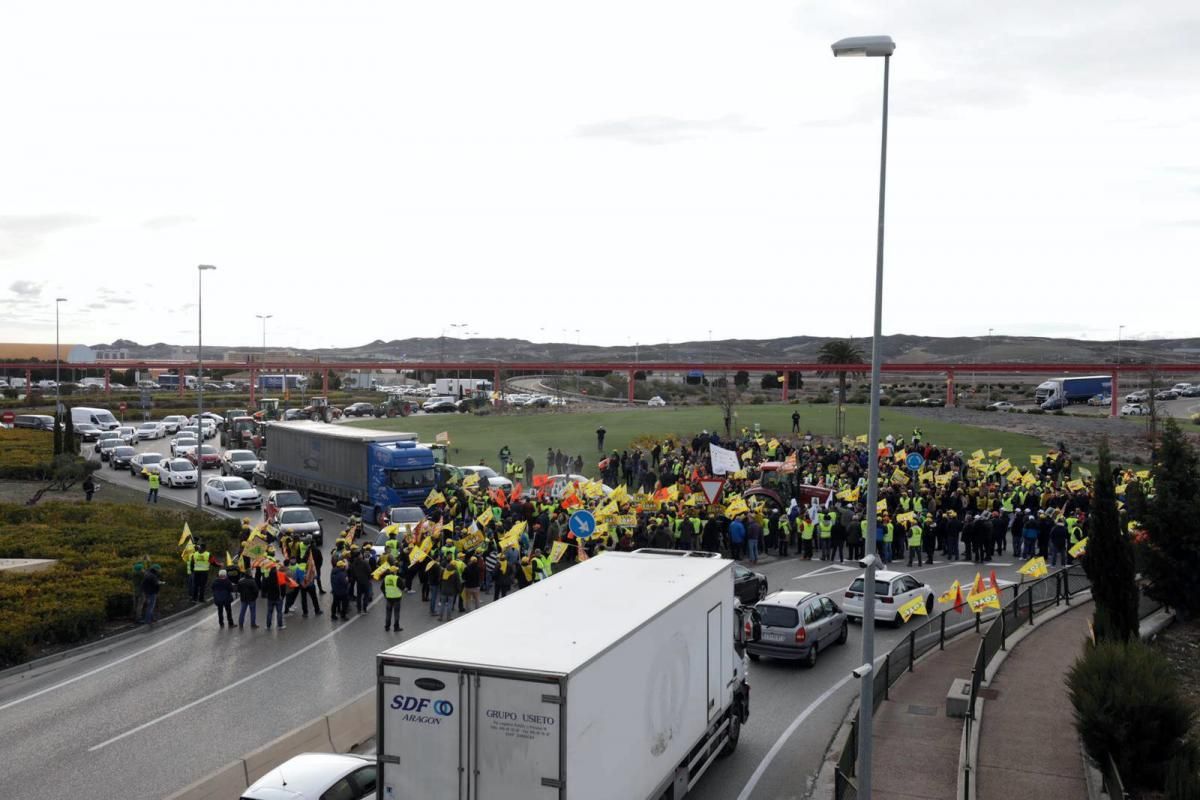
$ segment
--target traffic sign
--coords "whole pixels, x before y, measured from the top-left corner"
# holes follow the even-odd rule
[[[126,402],[123,401],[119,403],[119,410],[124,411],[126,410],[127,406]]]
[[[915,472],[921,469],[925,462],[924,457],[918,453],[914,452],[908,454],[905,460],[907,466],[911,471]]]
[[[11,411],[4,411],[0,416],[0,420],[5,424],[11,425],[15,420],[15,413]]]
[[[710,505],[715,505],[720,497],[725,483],[725,478],[704,478],[699,481],[701,489]]]
[[[569,519],[569,527],[571,531],[577,538],[584,539],[590,537],[596,528],[596,522],[592,513],[584,510],[574,512]]]

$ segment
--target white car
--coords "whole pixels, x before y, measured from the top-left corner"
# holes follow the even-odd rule
[[[128,445],[134,445],[138,440],[137,428],[130,426],[120,426],[117,430],[121,439]]]
[[[1123,416],[1142,416],[1149,415],[1150,411],[1148,406],[1140,403],[1125,403],[1119,412]]]
[[[195,486],[198,479],[198,474],[195,466],[189,461],[183,458],[174,458],[161,460],[155,467],[160,477],[161,483],[168,487],[182,487]]]
[[[166,435],[166,427],[160,422],[151,421],[140,424],[137,429],[137,441],[152,440],[156,440],[162,438]]]
[[[1149,390],[1138,390],[1129,394],[1125,398],[1126,403],[1140,403],[1149,400]]]
[[[225,418],[222,416],[213,412],[204,412],[200,416],[205,420],[212,423],[214,426],[219,425],[225,422]],[[189,424],[195,425],[197,421],[197,415],[192,415],[188,420]]]
[[[502,489],[507,492],[511,490],[513,485],[511,480],[498,474],[490,468],[482,465],[476,465],[472,466],[464,466],[460,468],[464,474],[478,474],[480,481],[486,480],[489,489]]]
[[[548,476],[545,491],[546,496],[553,500],[559,500],[564,497],[567,487],[572,484],[584,484],[590,482],[590,479],[583,475],[575,474],[555,474]],[[608,496],[613,492],[613,488],[605,484],[601,484],[604,496]],[[530,488],[525,494],[532,497],[537,495],[537,490]]]
[[[377,769],[375,757],[318,753],[306,753],[294,757],[266,774],[241,793],[241,800],[365,800],[376,797]]]
[[[182,427],[188,424],[188,417],[181,415],[169,415],[161,419],[167,433],[173,435],[179,432]]]
[[[902,618],[898,611],[901,606],[917,597],[924,597],[927,614],[933,611],[934,599],[934,590],[909,574],[890,571],[876,571],[875,576],[875,595],[874,618],[878,621],[901,623]],[[844,612],[852,620],[861,621],[863,614],[863,600],[864,576],[859,576],[846,588],[841,606]]]
[[[172,456],[181,458],[186,457],[189,453],[193,453],[199,445],[199,441],[195,437],[178,435],[171,441],[170,448]]]
[[[990,404],[988,407],[997,411],[1009,411],[1016,407],[1013,403],[1007,401],[998,401]]]
[[[1108,406],[1111,402],[1111,396],[1103,394],[1098,394],[1088,399],[1088,406],[1101,407]]]
[[[236,477],[215,477],[210,479],[205,483],[204,494],[204,502],[210,505],[218,502],[224,509],[253,507],[261,509],[262,499],[257,490],[244,478]]]
[[[665,407],[667,404],[665,400],[660,396],[654,396],[648,400],[647,405],[649,407]]]

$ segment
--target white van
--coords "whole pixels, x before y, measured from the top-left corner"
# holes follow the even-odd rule
[[[93,424],[105,431],[114,430],[120,427],[120,422],[106,409],[77,406],[71,409],[73,424],[88,423]]]

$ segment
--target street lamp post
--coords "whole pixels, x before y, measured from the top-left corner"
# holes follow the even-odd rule
[[[199,510],[202,506],[202,499],[203,485],[202,476],[203,462],[202,458],[203,436],[203,395],[204,389],[202,343],[202,280],[203,272],[209,270],[216,270],[215,265],[198,265],[198,307],[197,386],[198,390],[197,397],[198,406],[197,417],[197,423],[199,434],[196,455],[197,478],[196,487],[196,505]]]
[[[59,312],[60,304],[68,299],[59,297],[55,299],[56,337],[56,341],[55,400],[55,421],[56,427],[61,424],[62,420],[61,407],[61,389],[60,385],[61,381],[60,372],[61,359],[60,354],[60,333]],[[30,389],[26,386],[26,393],[28,397]]]
[[[896,45],[889,36],[868,36],[843,39],[831,45],[834,57],[849,56],[883,57],[884,61],[880,170],[871,377],[871,395],[868,446],[870,450],[867,501],[865,512],[868,528],[864,537],[866,570],[864,577],[862,656],[863,664],[856,672],[860,682],[858,741],[858,797],[871,798],[871,783],[874,641],[874,616],[875,534],[877,522],[879,416],[880,412],[879,395],[881,364],[881,334],[883,270],[884,223],[887,151],[888,98],[891,57]]]
[[[266,346],[266,321],[274,316],[270,314],[263,315],[255,314],[256,318],[260,320],[262,324],[261,352],[262,354],[261,359],[265,362]]]
[[[990,405],[992,401],[992,389],[991,378],[989,378],[987,396],[987,404]],[[993,328],[988,328],[988,351],[990,352],[992,341]],[[990,354],[987,358],[991,359]]]

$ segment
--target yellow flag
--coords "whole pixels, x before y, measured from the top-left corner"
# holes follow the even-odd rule
[[[1029,458],[1031,465],[1036,466],[1040,466],[1043,464],[1044,460],[1043,456],[1034,454],[1031,454]]]
[[[479,483],[479,475],[476,473],[470,473],[463,478],[462,485],[464,489],[469,489],[475,486]]]
[[[1085,537],[1070,548],[1068,552],[1073,558],[1077,558],[1086,552],[1086,547],[1088,539]]]
[[[1044,557],[1037,557],[1031,559],[1018,570],[1019,573],[1028,577],[1035,578],[1044,576],[1049,573]]]
[[[430,492],[423,505],[428,508],[438,504],[443,504],[447,502],[443,494],[440,491],[434,490]]]
[[[678,485],[673,483],[668,489],[668,500],[672,502],[677,501],[679,496]]]
[[[181,558],[185,563],[188,562],[191,557],[195,552],[195,548],[189,540],[181,554]]]
[[[1037,483],[1037,479],[1033,473],[1026,473],[1022,479],[1022,483],[1027,486],[1031,486]]]
[[[895,517],[895,521],[898,523],[914,522],[916,518],[914,512],[910,511],[899,514]]]
[[[1115,487],[1115,493],[1118,495],[1124,495],[1127,490],[1127,484],[1122,483]]]
[[[988,457],[995,458],[1001,458],[1003,454],[1003,448],[998,448],[993,450],[989,450],[987,453]]]
[[[976,461],[981,461],[985,456],[985,452],[981,449],[977,449],[970,454],[971,460]]]
[[[934,472],[923,470],[918,473],[918,478],[919,482],[924,483],[930,481],[934,479]]]
[[[907,622],[914,614],[921,615],[927,615],[927,611],[925,606],[926,600],[925,596],[921,595],[914,598],[899,607],[897,610],[904,622]]]
[[[995,471],[1001,475],[1007,475],[1012,469],[1012,465],[1008,459],[1004,459],[996,464]]]
[[[618,514],[618,508],[616,503],[610,501],[595,511],[595,517],[599,519],[600,518]]]
[[[1083,480],[1078,479],[1070,481],[1066,484],[1067,488],[1073,491],[1081,491],[1085,488]]]
[[[887,513],[887,504],[886,500],[878,500],[877,503],[877,514]]]
[[[527,526],[527,522],[523,520],[514,524],[506,535],[519,537],[525,530]]]
[[[432,537],[425,537],[420,544],[416,549],[427,554],[432,550],[433,541]]]
[[[428,557],[427,552],[419,547],[412,549],[409,553],[409,559],[411,563],[419,563]]]
[[[618,503],[627,502],[629,498],[627,488],[625,484],[620,484],[609,496],[609,500],[614,503]]]
[[[953,475],[952,473],[946,473],[937,475],[935,479],[935,483],[940,486],[945,485],[949,483]]]
[[[768,443],[768,447],[772,449],[777,449],[780,444],[778,440],[773,437]]]
[[[892,482],[900,483],[902,485],[907,485],[910,481],[909,477],[900,469],[896,469],[893,473],[890,478]]]
[[[980,613],[986,608],[1002,609],[996,590],[988,586],[983,591],[970,594],[967,597],[967,601],[971,608],[975,613]]]
[[[894,459],[900,462],[904,462],[906,458],[907,453],[904,449],[900,449],[894,453]]]
[[[181,535],[178,541],[178,546],[182,547],[186,542],[192,539],[192,535],[188,523],[185,521]]]
[[[233,558],[228,550],[226,553],[226,566],[233,566],[234,563]]]
[[[379,566],[371,575],[372,579],[376,581],[380,580],[388,569],[389,565],[385,563]]]
[[[725,516],[731,519],[741,514],[749,512],[749,508],[746,503],[741,497],[738,497],[726,505]]]
[[[1142,480],[1146,480],[1150,478],[1151,474],[1150,470],[1140,470],[1136,472],[1136,477]]]
[[[855,442],[861,444],[866,444],[868,440],[867,434],[863,434],[855,437]]]
[[[552,542],[549,556],[551,561],[555,563],[559,562],[566,551],[568,546],[565,542],[559,541]]]
[[[955,580],[946,592],[939,596],[938,601],[940,603],[951,603],[955,601],[960,590],[961,586],[958,580]]]

